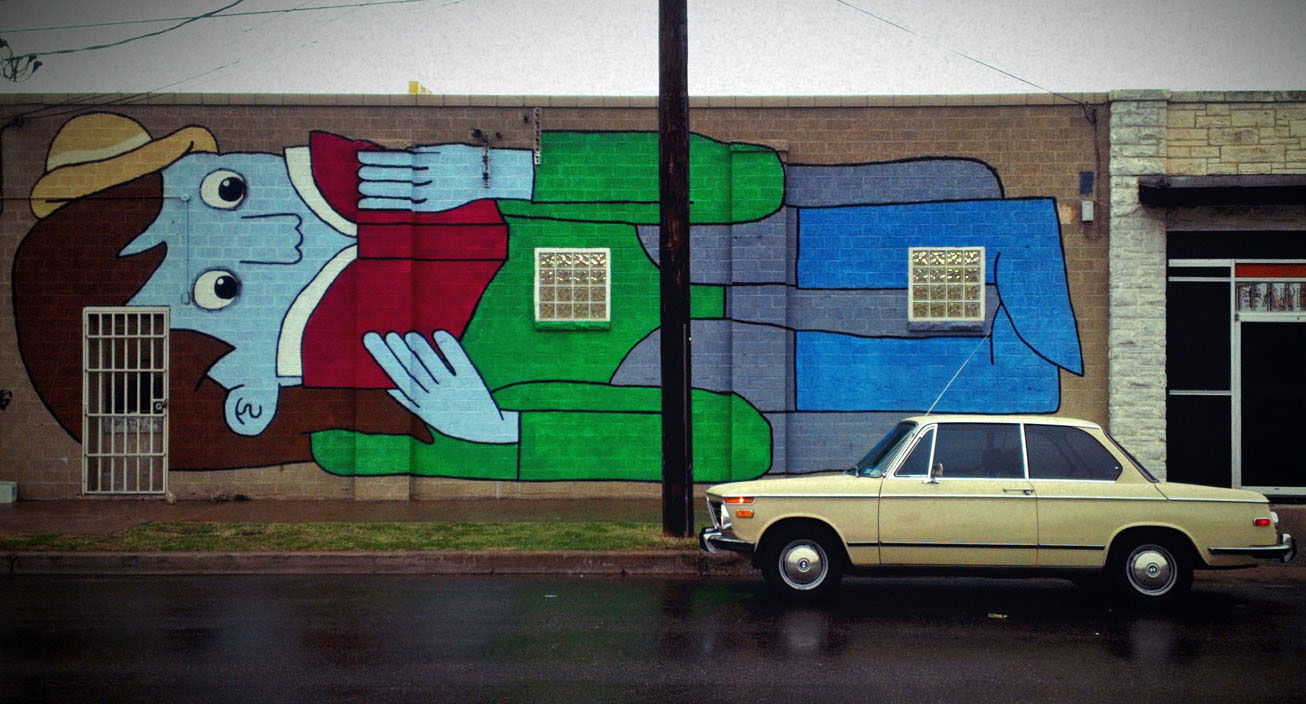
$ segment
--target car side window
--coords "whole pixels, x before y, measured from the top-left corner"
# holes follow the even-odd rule
[[[1120,475],[1121,467],[1112,454],[1093,437],[1081,429],[1063,426],[1025,425],[1025,435],[1031,479],[1099,480],[1114,481]]]
[[[1025,476],[1019,428],[1017,424],[977,423],[939,424],[934,449],[934,463],[943,465],[942,478],[1021,478]]]
[[[912,451],[899,467],[895,474],[896,477],[922,477],[926,476],[933,444],[934,430],[930,429],[921,435]]]

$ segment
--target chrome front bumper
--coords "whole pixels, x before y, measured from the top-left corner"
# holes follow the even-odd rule
[[[699,538],[700,548],[712,555],[722,551],[736,552],[748,555],[752,554],[754,547],[753,543],[740,539],[724,535],[721,529],[713,527],[705,527],[700,531]]]
[[[1285,563],[1290,562],[1297,555],[1297,547],[1294,539],[1289,533],[1282,533],[1279,544],[1270,546],[1228,547],[1212,547],[1208,549],[1212,555],[1237,555],[1263,559],[1278,559]]]

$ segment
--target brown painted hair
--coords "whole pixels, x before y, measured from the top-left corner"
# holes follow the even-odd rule
[[[117,253],[150,225],[161,211],[162,175],[154,173],[69,203],[36,224],[26,235],[14,256],[13,301],[20,353],[34,387],[59,424],[75,439],[81,439],[82,391],[82,312],[86,306],[124,306],[163,262],[166,244],[129,257],[119,257]],[[199,333],[174,329],[170,339],[170,462],[173,469],[224,469],[272,465],[311,460],[310,433],[331,428],[405,434],[431,441],[425,426],[380,390],[282,388],[276,418],[261,435],[250,437],[234,434],[226,424],[223,409],[226,391],[206,375],[209,368],[232,348],[226,343]]]

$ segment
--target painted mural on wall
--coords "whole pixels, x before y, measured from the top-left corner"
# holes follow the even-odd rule
[[[93,112],[67,121],[50,144],[45,173],[31,190],[34,225],[15,258],[15,306],[24,360],[43,399],[68,431],[78,437],[80,395],[67,392],[76,363],[49,352],[51,338],[86,305],[168,305],[174,331],[171,403],[174,469],[233,468],[312,460],[334,475],[402,474],[508,480],[616,479],[653,480],[660,478],[656,133],[637,132],[543,132],[538,151],[440,143],[399,150],[320,131],[277,153],[223,153],[209,130],[193,125],[156,139],[132,118]],[[1052,412],[1060,405],[1060,370],[1083,374],[1053,199],[1005,199],[997,173],[981,161],[937,158],[831,166],[785,165],[773,149],[694,135],[691,144],[695,474],[701,482],[821,468],[831,447],[859,447],[869,439],[867,421],[913,411]]]

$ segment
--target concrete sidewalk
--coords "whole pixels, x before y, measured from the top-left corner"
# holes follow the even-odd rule
[[[696,550],[516,552],[506,551],[408,552],[344,552],[64,553],[14,552],[0,555],[0,574],[37,574],[500,574],[711,576],[757,576],[746,559],[736,555],[708,555]],[[145,522],[166,521],[285,523],[326,521],[357,522],[426,521],[484,522],[539,521],[631,521],[661,523],[661,501],[642,499],[464,499],[402,502],[320,501],[184,501],[171,504],[154,500],[88,499],[0,505],[0,535],[100,535],[114,533]],[[1266,561],[1258,569],[1199,573],[1198,580],[1306,581],[1306,557],[1288,564]],[[1292,533],[1300,542],[1306,535],[1306,505],[1276,505],[1281,530]],[[696,526],[708,524],[704,507],[696,507]]]

